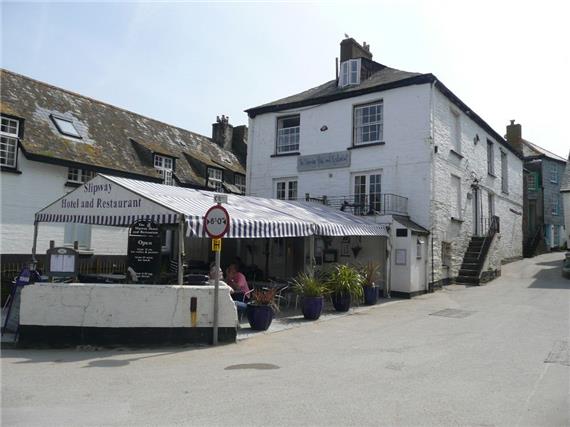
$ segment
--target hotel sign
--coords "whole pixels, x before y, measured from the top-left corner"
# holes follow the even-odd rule
[[[317,154],[313,155],[299,156],[298,161],[297,168],[299,172],[318,170],[328,169],[349,167],[351,159],[351,151],[339,151],[341,152],[336,152]]]

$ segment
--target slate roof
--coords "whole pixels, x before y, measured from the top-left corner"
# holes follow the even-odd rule
[[[412,72],[395,69],[370,60],[374,65],[376,70],[367,78],[357,85],[352,85],[341,88],[337,84],[337,80],[332,80],[311,89],[278,100],[245,110],[250,118],[254,118],[256,115],[312,105],[316,105],[376,92],[413,85],[433,83],[448,99],[485,130],[499,143],[518,157],[522,159],[523,156],[486,122],[452,92],[433,74]]]
[[[550,159],[566,163],[566,159],[551,152],[527,140],[522,139],[523,145],[523,155],[526,157],[547,157]]]
[[[219,168],[245,175],[245,167],[233,153],[223,149],[208,137],[137,114],[24,76],[4,69],[0,69],[1,94],[0,101],[0,112],[24,119],[24,132],[19,145],[25,156],[33,160],[65,164],[126,176],[139,177],[159,181],[159,175],[153,164],[153,153],[175,157],[174,179],[181,185],[196,187],[204,187],[206,183],[205,169],[191,164],[190,160],[195,159],[200,163],[214,164]],[[51,120],[51,115],[57,115],[71,120],[81,136],[81,140],[62,135]]]
[[[258,113],[258,109],[262,111],[268,107],[284,107],[290,104],[294,103],[320,99],[343,94],[351,96],[355,96],[361,91],[379,86],[397,82],[414,77],[422,75],[421,73],[403,71],[388,67],[378,64],[384,67],[357,85],[353,85],[342,87],[338,87],[336,79],[327,82],[321,85],[303,92],[246,110],[248,112]]]

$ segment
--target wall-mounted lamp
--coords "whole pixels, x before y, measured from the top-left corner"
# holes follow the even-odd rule
[[[477,144],[480,140],[479,136],[480,135],[476,134],[473,140],[474,144],[477,145]]]
[[[328,129],[329,128],[325,125],[323,125],[320,129],[321,132],[327,131]]]

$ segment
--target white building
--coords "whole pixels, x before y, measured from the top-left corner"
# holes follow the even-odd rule
[[[373,61],[369,46],[349,38],[341,41],[340,70],[337,78],[307,91],[247,110],[249,121],[247,185],[249,195],[293,199],[310,197],[352,210],[357,214],[375,214],[379,222],[397,221],[392,226],[391,270],[392,290],[407,295],[425,292],[429,284],[436,286],[455,280],[474,283],[490,280],[500,273],[501,263],[522,256],[522,158],[506,141],[433,75],[400,71]],[[500,229],[494,238],[486,239],[494,216],[500,218]],[[488,254],[483,253],[492,240]]]
[[[153,182],[161,182],[172,185],[242,194],[245,189],[245,161],[247,128],[243,126],[233,128],[223,116],[213,124],[213,137],[209,138],[21,75],[5,70],[0,70],[1,86],[1,138],[0,153],[2,202],[0,231],[1,251],[3,266],[28,260],[32,249],[34,214],[49,203],[92,178],[98,172]],[[127,246],[127,228],[116,229],[80,224],[47,225],[40,230],[37,252],[42,255],[49,246],[49,241],[54,240],[56,245],[71,245],[78,240],[82,254],[125,255]],[[164,230],[163,251],[168,252],[173,243],[172,234]]]

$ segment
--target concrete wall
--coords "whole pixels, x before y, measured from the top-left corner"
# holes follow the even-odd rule
[[[0,236],[1,247],[0,252],[4,254],[31,254],[33,238],[33,229],[34,215],[37,211],[51,203],[74,188],[65,186],[67,179],[68,168],[29,160],[20,152],[18,156],[18,163],[21,174],[17,174],[6,172],[1,173],[0,185],[2,202],[1,211]],[[128,229],[124,228],[117,228],[92,226],[91,246],[96,254],[121,255],[126,254]],[[54,225],[43,223],[39,228],[37,253],[44,253],[49,246],[49,240],[55,240],[57,246],[64,245],[64,225]]]
[[[114,328],[138,328],[142,327],[159,328],[191,327],[190,306],[191,297],[197,297],[197,327],[211,327],[213,323],[213,286],[181,286],[114,284],[80,284],[40,283],[23,287],[20,314],[20,325]],[[230,296],[230,287],[224,284],[220,288],[220,304],[219,327],[236,327],[237,318],[235,306]]]
[[[433,122],[434,144],[438,151],[433,155],[434,187],[431,215],[433,222],[435,281],[445,278],[445,270],[442,266],[442,254],[441,245],[443,241],[451,242],[452,253],[449,277],[457,276],[466,250],[474,230],[474,192],[472,188],[474,181],[478,179],[479,194],[483,217],[488,217],[488,193],[494,194],[495,215],[500,217],[501,233],[497,237],[498,243],[490,254],[490,268],[499,269],[503,260],[522,256],[522,212],[523,206],[522,161],[498,142],[464,113],[457,108],[439,91],[434,90]],[[461,156],[451,151],[454,147],[451,123],[453,115],[452,111],[459,113],[461,126]],[[457,216],[454,209],[456,196],[451,190],[451,175],[461,178],[461,206],[460,221],[451,220],[452,216]],[[508,194],[501,191],[501,150],[507,154],[508,174]],[[487,138],[494,143],[494,176],[488,174],[487,155]],[[478,134],[479,140],[476,144],[474,140]]]
[[[305,193],[318,197],[325,195],[332,197],[353,194],[353,173],[377,171],[382,174],[382,193],[392,193],[408,198],[408,208],[415,221],[423,225],[428,224],[429,218],[430,149],[429,136],[429,85],[419,85],[380,92],[311,107],[259,115],[249,121],[247,186],[249,194],[264,197],[275,197],[275,180],[279,178],[296,178],[298,182],[298,196],[303,197]],[[297,172],[297,156],[271,157],[275,152],[277,117],[300,113],[300,155],[306,155],[342,151],[352,146],[353,109],[355,105],[383,99],[385,145],[378,145],[350,150],[351,156],[351,167],[305,172]],[[319,130],[325,125],[329,128],[324,133]]]

